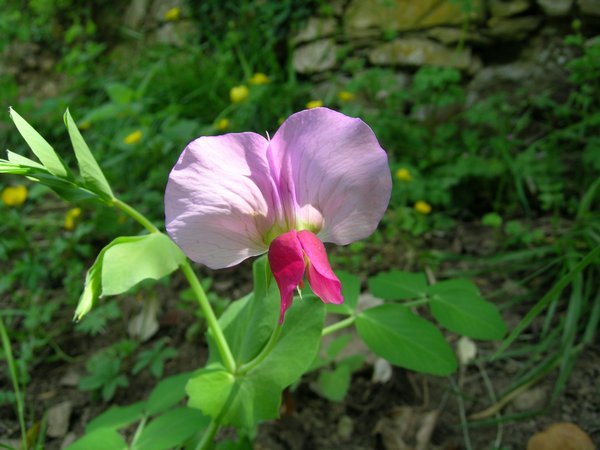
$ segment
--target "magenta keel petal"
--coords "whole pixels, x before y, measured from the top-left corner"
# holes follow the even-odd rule
[[[324,303],[342,304],[344,300],[341,291],[341,283],[331,268],[329,263],[324,245],[314,234],[305,230],[297,233],[298,239],[309,261],[308,268],[307,277],[312,290]]]
[[[280,291],[281,299],[281,305],[279,323],[283,322],[285,313],[292,303],[295,289],[301,283],[305,268],[304,256],[302,250],[296,231],[290,231],[279,236],[273,240],[269,248],[268,257],[271,269]]]

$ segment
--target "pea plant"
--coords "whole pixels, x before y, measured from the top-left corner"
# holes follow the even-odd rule
[[[393,270],[371,277],[367,287],[380,301],[372,307],[360,304],[360,281],[355,275],[333,272],[323,242],[346,245],[373,234],[387,207],[391,192],[391,176],[387,156],[369,127],[362,121],[319,106],[291,115],[270,138],[250,132],[201,137],[188,144],[170,173],[165,194],[165,231],[115,195],[67,109],[64,118],[79,170],[77,175],[38,132],[11,108],[10,117],[39,162],[9,150],[7,159],[0,160],[0,173],[22,175],[32,181],[46,185],[63,198],[83,208],[92,203],[119,210],[137,222],[144,231],[132,236],[118,236],[103,248],[87,272],[82,294],[74,314],[77,322],[105,297],[123,294],[144,280],[163,278],[179,269],[186,278],[208,328],[206,335],[209,356],[203,368],[162,379],[144,400],[128,406],[114,406],[87,424],[85,435],[69,446],[69,450],[96,448],[124,449],[217,448],[243,448],[253,439],[261,422],[279,417],[283,389],[299,382],[306,372],[331,365],[347,338],[340,338],[324,360],[319,354],[323,336],[353,329],[373,353],[399,367],[440,376],[450,375],[458,366],[456,355],[439,328],[476,339],[493,340],[502,338],[507,330],[495,306],[485,300],[472,282],[462,279],[430,284],[424,274]],[[230,303],[218,318],[190,261],[216,269],[231,267],[253,256],[253,292]],[[351,373],[361,361],[350,359],[337,363],[334,371],[323,371],[318,384],[325,396],[335,401],[344,397]],[[85,380],[87,390],[100,390],[106,400],[127,380],[117,367],[101,365],[103,370]],[[147,368],[157,377],[162,377],[163,348],[146,353],[135,370]],[[222,427],[234,427],[239,440],[228,443],[217,434]],[[2,322],[4,350],[9,340]],[[129,426],[135,426],[134,433],[122,433]]]

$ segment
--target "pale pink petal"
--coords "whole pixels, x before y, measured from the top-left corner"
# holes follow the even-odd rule
[[[369,236],[376,228],[387,207],[391,191],[391,177],[386,154],[379,144],[371,129],[361,119],[351,118],[326,108],[315,108],[296,113],[287,119],[273,137],[269,146],[269,163],[288,217],[295,215],[300,222],[313,219],[301,217],[306,210],[320,220],[315,210],[321,215],[323,227],[317,235],[324,241],[343,245]]]
[[[268,248],[264,240],[267,232],[273,225],[276,213],[274,204],[279,202],[266,158],[268,141],[260,135],[253,133],[239,133],[220,136],[202,137],[189,144],[170,173],[165,195],[166,228],[169,234],[186,255],[195,261],[214,269],[232,266],[249,257],[264,253]]]
[[[305,263],[301,245],[298,239],[296,231],[292,230],[277,237],[271,242],[268,253],[269,264],[280,291],[281,301],[279,324],[283,323],[284,316],[287,309],[291,306],[293,301],[294,291],[301,282],[305,271]]]
[[[341,304],[344,300],[341,291],[341,283],[331,268],[329,263],[324,245],[314,234],[305,230],[297,233],[298,239],[309,261],[307,276],[312,291],[325,303]]]

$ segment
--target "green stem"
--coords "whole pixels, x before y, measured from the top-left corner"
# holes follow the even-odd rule
[[[160,230],[150,221],[144,216],[135,209],[126,203],[116,198],[112,200],[114,205],[139,223],[147,230],[151,233],[160,233]]]
[[[220,426],[219,422],[215,420],[212,420],[209,426],[205,432],[202,438],[198,444],[195,448],[195,450],[207,450],[209,449]]]
[[[199,303],[209,328],[213,335],[225,366],[230,373],[235,373],[236,369],[236,364],[231,351],[220,326],[204,291],[197,277],[191,267],[187,258],[180,266],[180,267],[187,279]],[[120,200],[115,198],[113,204],[135,220],[151,233],[161,233],[161,231],[150,221],[138,211],[126,203]]]
[[[190,265],[187,258],[180,266],[190,285],[198,301],[209,328],[212,333],[224,364],[227,370],[232,374],[236,372],[236,363],[229,346],[211,306],[201,285]]]
[[[278,324],[275,328],[269,340],[259,354],[253,359],[244,365],[240,366],[236,374],[238,376],[242,376],[263,362],[265,358],[269,355],[277,343],[279,337],[283,326]]]
[[[326,335],[342,329],[351,325],[355,322],[356,318],[356,316],[351,316],[347,318],[324,328],[322,331],[321,336],[325,336]]]
[[[11,344],[2,319],[0,317],[0,336],[4,350],[5,358],[7,362],[12,383],[16,398],[17,408],[17,413],[21,432],[22,448],[24,450],[28,447],[27,438],[27,432],[24,417],[24,407],[20,392],[18,377],[12,352]]]
[[[421,298],[423,299],[419,299],[402,303],[402,306],[407,307],[413,307],[429,303],[431,301],[427,298]]]
[[[135,448],[137,441],[141,435],[143,430],[145,427],[148,418],[145,414],[138,425],[133,438],[131,442],[130,448]]]

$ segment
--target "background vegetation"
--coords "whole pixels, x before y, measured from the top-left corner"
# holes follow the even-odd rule
[[[367,121],[388,153],[394,184],[392,200],[379,230],[369,239],[334,251],[332,265],[358,275],[364,284],[374,273],[395,268],[429,271],[439,277],[472,276],[500,307],[514,331],[500,348],[484,350],[481,360],[519,361],[519,368],[508,385],[499,386],[499,398],[552,376],[552,400],[558,399],[580,354],[594,341],[600,315],[597,256],[600,234],[598,199],[600,160],[600,40],[589,40],[576,19],[563,40],[574,56],[564,65],[568,83],[531,96],[524,92],[496,92],[472,101],[466,89],[467,77],[456,69],[426,66],[413,71],[409,85],[400,86],[394,69],[345,64],[317,80],[298,76],[293,69],[291,38],[313,13],[329,14],[328,2],[292,0],[269,2],[201,1],[165,11],[155,25],[186,23],[190,25],[176,42],[159,42],[153,27],[127,27],[127,1],[108,6],[104,2],[63,0],[19,2],[0,0],[0,48],[6,56],[0,79],[0,104],[13,107],[45,136],[68,162],[70,157],[68,134],[60,120],[65,109],[69,109],[116,192],[158,224],[162,224],[164,187],[169,172],[185,145],[196,136],[240,131],[273,132],[288,114],[319,103]],[[170,360],[177,358],[180,341],[194,341],[203,330],[194,320],[181,319],[182,334],[171,336],[164,330],[150,341],[126,334],[136,302],[123,309],[109,298],[78,324],[70,322],[85,274],[100,249],[117,234],[137,234],[137,227],[116,212],[86,202],[68,203],[44,187],[13,176],[1,176],[0,233],[0,314],[12,343],[21,390],[25,393],[50,366],[86,366],[78,388],[108,405],[125,387],[135,385],[143,373],[161,379]],[[221,276],[203,269],[206,285],[215,287],[211,300],[218,311],[248,286],[244,275],[228,272]],[[151,303],[158,297],[192,318],[198,314],[186,291],[172,292],[161,283],[148,283],[130,296]],[[0,417],[11,417],[19,393],[9,388],[8,364],[0,367]],[[0,146],[26,155],[27,149],[6,114],[0,117]],[[30,430],[44,418],[44,411],[33,402],[25,404]],[[520,334],[533,323],[532,334]],[[8,426],[0,434],[15,434]]]

